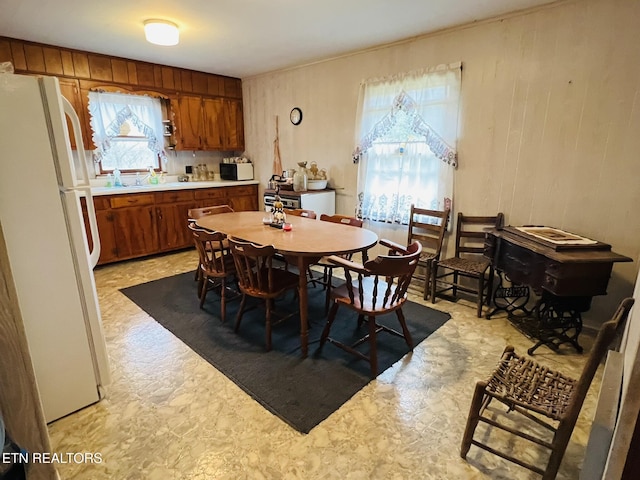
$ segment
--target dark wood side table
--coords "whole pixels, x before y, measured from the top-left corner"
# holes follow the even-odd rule
[[[527,351],[531,355],[540,345],[547,345],[555,350],[563,343],[570,343],[579,352],[583,351],[577,340],[582,328],[581,313],[589,310],[593,296],[605,295],[613,264],[617,262],[631,262],[631,258],[612,252],[610,245],[598,242],[588,245],[559,245],[525,233],[515,227],[487,230],[485,241],[485,256],[491,260],[501,282],[494,292],[492,300],[495,308],[485,316],[489,318],[498,311],[506,311],[513,324],[526,335],[537,340],[536,344]],[[539,297],[531,311],[527,307],[532,289]]]

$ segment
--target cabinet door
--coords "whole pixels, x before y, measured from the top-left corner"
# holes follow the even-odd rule
[[[242,100],[224,99],[224,132],[223,147],[227,150],[244,150],[244,129],[242,103]]]
[[[151,206],[141,206],[112,210],[114,218],[114,227],[116,238],[117,250],[119,259],[123,259],[152,254],[157,252],[159,248],[159,243],[157,233],[157,225],[155,211],[155,207]]]
[[[62,94],[71,104],[80,119],[81,129],[84,124],[83,115],[83,110],[78,81],[71,79],[59,78],[60,89]],[[67,125],[72,149],[76,150],[78,146],[74,135],[71,123],[68,117],[66,117],[67,121]],[[81,132],[84,139],[86,136],[86,132]]]
[[[225,124],[224,109],[224,100],[220,98],[203,98],[203,105],[204,125],[203,134],[203,148],[210,150],[222,149],[224,145],[223,141]]]
[[[189,247],[194,245],[193,237],[191,232],[187,226],[188,210],[197,206],[194,201],[186,203],[179,203],[171,205],[161,205],[157,207],[158,227],[159,247],[162,251]]]
[[[114,214],[109,210],[96,210],[96,217],[98,229],[98,233],[100,238],[100,256],[98,262],[99,265],[112,262],[118,260],[118,250],[116,240],[116,236],[114,228]]]
[[[258,190],[257,185],[245,185],[247,186],[229,187],[225,187],[225,194],[227,199],[227,203],[236,211],[254,211],[258,210]]]
[[[198,96],[189,96],[185,95],[178,98],[177,107],[178,127],[176,148],[180,150],[200,150],[202,147],[203,123],[202,102],[202,97]]]

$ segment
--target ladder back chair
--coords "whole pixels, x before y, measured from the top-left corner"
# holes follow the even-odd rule
[[[223,204],[225,205],[219,205],[197,208],[188,209],[188,214],[187,225],[195,225],[197,219],[201,218],[208,215],[213,215],[223,213],[235,212],[229,205]],[[200,270],[199,266],[196,270],[195,279],[197,281],[199,280]],[[226,238],[223,243],[223,247],[228,250],[228,243]]]
[[[402,308],[407,299],[407,290],[421,254],[422,247],[419,241],[415,241],[406,248],[384,239],[378,243],[390,249],[390,255],[381,255],[362,264],[350,261],[338,256],[328,257],[329,261],[344,268],[346,283],[331,290],[331,297],[333,303],[320,339],[320,350],[327,341],[352,354],[369,362],[371,377],[375,378],[378,373],[377,348],[377,333],[383,331],[403,338],[412,351],[413,341],[405,320]],[[337,339],[328,337],[339,307],[351,308],[357,315],[358,328],[366,322],[368,326],[368,333],[352,345],[348,345]],[[395,311],[402,333],[376,322],[376,317]],[[368,353],[363,353],[355,348],[366,342],[370,343]]]
[[[431,290],[430,287],[432,279],[433,261],[439,259],[449,219],[450,210],[446,208],[442,211],[425,209],[415,207],[412,203],[411,207],[409,221],[407,245],[410,245],[413,241],[417,240],[421,243],[423,247],[418,266],[424,268],[424,275],[419,274],[415,274],[415,278],[422,280],[424,284],[423,299],[426,300]]]
[[[227,236],[223,233],[199,228],[194,224],[189,224],[188,227],[192,232],[195,244],[199,257],[198,294],[200,301],[200,308],[203,308],[206,297],[208,291],[214,289],[220,289],[221,307],[220,313],[221,321],[224,322],[226,318],[226,304],[228,289],[228,280],[236,278],[236,271],[233,259],[228,249],[225,245],[227,241]]]
[[[487,381],[479,381],[476,385],[461,446],[461,457],[465,459],[472,444],[541,475],[544,480],[551,480],[555,478],[590,385],[599,365],[616,336],[622,332],[634,300],[628,297],[621,302],[612,319],[602,325],[580,377],[574,379],[544,366],[527,357],[517,355],[511,345],[506,347],[496,369]],[[492,447],[484,443],[490,439],[489,431],[492,426],[548,449],[550,453],[544,468],[515,457],[509,452]],[[551,431],[550,440],[524,431],[520,421],[528,420]],[[493,399],[507,406],[506,412],[499,414],[483,415]],[[480,421],[490,426],[481,435],[482,441],[473,437]],[[500,421],[512,412],[519,417],[508,424]],[[511,438],[507,445],[513,445]]]
[[[332,286],[333,269],[337,266],[330,262],[327,257],[323,257],[315,264],[323,268],[323,275],[322,279],[311,278],[311,282],[321,284],[326,291],[325,300],[325,314],[327,314],[329,310],[330,300],[330,293]],[[361,228],[363,225],[363,220],[349,216],[337,214],[333,215],[321,214],[319,220]],[[346,260],[351,260],[353,255],[352,254],[339,255]],[[366,255],[366,250],[363,253],[363,262],[367,260]]]
[[[490,259],[483,256],[485,236],[485,229],[490,228],[501,228],[504,223],[504,216],[502,212],[494,216],[468,216],[458,212],[455,239],[455,256],[444,259],[434,259],[432,267],[434,280],[431,284],[431,302],[436,303],[436,297],[450,291],[453,299],[457,299],[458,291],[466,292],[475,296],[477,305],[477,317],[482,317],[482,305],[490,302],[493,289],[494,270]]]
[[[238,332],[245,309],[247,297],[252,297],[264,300],[266,308],[266,321],[265,342],[267,351],[271,350],[272,343],[271,338],[272,326],[296,314],[295,313],[279,318],[277,322],[273,322],[274,313],[274,300],[291,289],[298,295],[299,277],[296,273],[273,267],[273,261],[276,251],[272,245],[263,246],[231,238],[229,242],[231,253],[233,257],[237,274],[239,287],[242,294],[241,303],[236,318],[235,331]]]

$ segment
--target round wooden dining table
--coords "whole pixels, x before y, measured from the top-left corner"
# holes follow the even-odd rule
[[[308,299],[306,271],[308,267],[320,257],[328,255],[364,252],[376,244],[378,240],[378,235],[367,229],[290,215],[286,219],[292,226],[290,232],[263,224],[263,218],[270,217],[268,213],[257,211],[244,211],[203,216],[195,221],[198,226],[211,230],[223,232],[228,236],[262,245],[273,245],[280,254],[297,258],[297,265],[300,275],[299,288],[300,328],[301,350],[303,359],[308,353]]]

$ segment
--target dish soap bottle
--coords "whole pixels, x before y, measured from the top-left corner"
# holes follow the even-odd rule
[[[298,162],[300,169],[295,171],[293,178],[293,190],[296,192],[306,191],[308,182],[308,176],[306,168],[307,162]]]
[[[116,168],[113,172],[114,179],[113,183],[114,187],[122,187],[121,174],[120,170]]]

